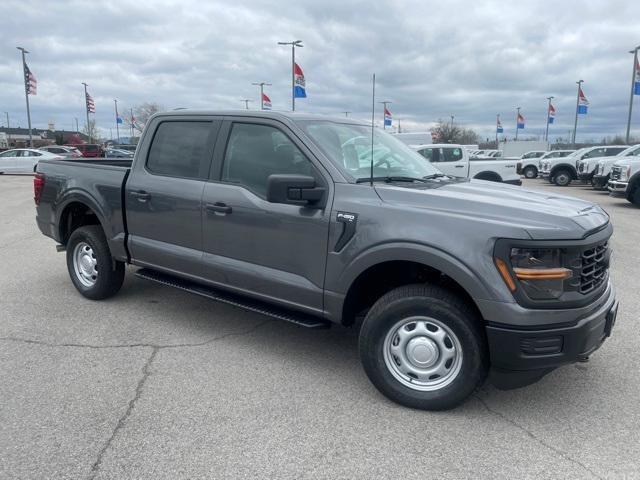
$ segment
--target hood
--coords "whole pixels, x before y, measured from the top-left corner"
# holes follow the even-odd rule
[[[577,239],[586,236],[589,232],[601,229],[609,222],[609,216],[598,205],[575,198],[538,191],[527,190],[520,187],[478,180],[458,182],[443,181],[438,187],[425,186],[421,188],[392,185],[376,185],[376,190],[382,201],[388,203],[403,207],[436,211],[440,214],[467,217],[473,221],[481,221],[496,224],[496,236],[506,235],[499,232],[500,227],[509,232],[522,229],[532,239]]]

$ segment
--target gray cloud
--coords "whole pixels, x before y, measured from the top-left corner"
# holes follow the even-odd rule
[[[391,99],[394,118],[402,120],[403,126],[422,130],[440,118],[454,114],[457,122],[475,128],[484,136],[493,138],[495,115],[500,112],[508,134],[513,134],[516,106],[521,106],[528,123],[524,135],[540,134],[544,127],[547,95],[556,96],[557,123],[551,127],[551,133],[564,136],[573,125],[576,79],[585,79],[584,90],[591,103],[589,116],[580,116],[578,138],[595,138],[624,132],[631,73],[631,56],[626,52],[640,41],[635,19],[640,17],[640,3],[625,1],[508,2],[308,1],[170,2],[166,1],[108,2],[4,0],[3,12],[12,12],[3,23],[0,40],[0,111],[9,110],[14,125],[27,125],[18,44],[32,51],[27,60],[38,81],[38,95],[32,98],[33,126],[44,127],[50,119],[59,127],[71,128],[74,117],[84,118],[83,80],[88,83],[96,104],[96,120],[103,132],[114,126],[113,99],[117,98],[123,109],[147,101],[159,102],[169,108],[241,108],[240,98],[252,98],[254,109],[258,104],[258,90],[250,82],[263,80],[274,84],[268,90],[275,109],[290,108],[290,50],[275,43],[300,38],[306,45],[296,53],[305,72],[309,98],[297,103],[299,110],[336,114],[349,109],[354,117],[369,118],[371,73],[377,72],[379,99]],[[640,134],[640,103],[634,116],[635,131]]]

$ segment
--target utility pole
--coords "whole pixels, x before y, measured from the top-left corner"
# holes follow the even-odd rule
[[[272,84],[264,82],[255,82],[251,84],[260,87],[260,102],[261,110],[264,110],[264,104],[263,100],[264,90],[264,86],[271,86]]]
[[[33,147],[32,131],[30,114],[29,95],[28,79],[26,74],[27,70],[25,54],[30,53],[22,47],[15,47],[22,52],[21,53],[23,65],[23,75],[25,90],[25,94],[27,114],[28,119],[29,139],[29,146]]]
[[[89,137],[89,143],[93,143],[92,136],[92,131],[90,127],[89,120],[89,111],[87,103],[87,86],[89,85],[84,82],[81,83],[84,85],[85,101],[85,109],[86,117],[87,133]]]
[[[636,70],[638,63],[638,50],[640,49],[640,45],[636,47],[628,53],[634,53],[631,87],[628,118],[626,133],[626,143],[629,144],[630,138],[630,128],[632,116],[632,112],[635,90],[636,74]]]
[[[114,99],[115,110],[116,118],[116,122],[117,140],[118,144],[120,144],[119,129],[119,119],[117,103],[117,99]]]
[[[248,103],[252,101],[249,99],[241,99],[241,101],[245,103],[245,109],[248,110],[249,110]]]
[[[78,118],[76,117],[74,117],[75,121],[76,129],[76,133],[79,134]]]
[[[11,139],[10,130],[9,113],[5,111],[7,126],[7,136],[9,147],[11,146]]]
[[[387,109],[387,105],[393,103],[389,101],[382,101],[377,103],[381,103],[383,106],[383,130],[387,129],[386,128],[385,116],[386,114]]]
[[[550,117],[551,102],[554,97],[552,96],[548,97],[547,96],[548,101],[547,118],[546,130],[545,135],[545,141],[548,142],[549,123]]]
[[[577,129],[578,113],[580,94],[581,85],[584,81],[585,80],[580,80],[575,83],[578,85],[577,92],[576,103],[575,116],[573,134],[572,143],[575,147],[576,131]]]
[[[516,129],[515,140],[517,140],[518,136],[518,124],[520,116],[520,113],[521,107],[517,107],[516,125]]]
[[[292,62],[291,79],[292,111],[295,111],[295,48],[298,47],[302,48],[303,46],[301,40],[297,40],[290,42],[278,42],[278,45],[291,45],[292,55]]]

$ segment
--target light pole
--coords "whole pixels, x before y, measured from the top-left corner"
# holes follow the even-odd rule
[[[291,85],[292,105],[292,111],[295,111],[295,48],[298,47],[302,48],[303,46],[301,40],[297,40],[290,42],[278,42],[278,45],[291,45],[292,55]]]
[[[119,129],[119,118],[117,104],[117,99],[114,99],[115,110],[116,118],[116,124],[117,138],[118,144],[120,144]]]
[[[377,102],[383,105],[383,130],[387,129],[386,128],[385,116],[386,114],[387,109],[387,105],[391,104],[393,102],[387,101],[380,101],[382,102]]]
[[[74,117],[75,121],[76,129],[76,133],[79,134],[78,118],[76,117]]]
[[[576,133],[578,117],[578,110],[579,106],[580,94],[581,85],[585,81],[581,79],[575,83],[578,85],[577,92],[577,93],[575,116],[573,134],[572,140],[572,144],[575,146]]]
[[[32,133],[30,113],[29,96],[28,80],[26,75],[27,69],[25,57],[25,54],[30,53],[22,47],[15,47],[21,51],[23,66],[23,74],[25,86],[25,95],[27,112],[29,133],[29,146],[33,147]]]
[[[9,148],[11,145],[10,124],[9,119],[9,113],[5,111],[7,126],[7,134]]]
[[[496,140],[496,149],[497,149],[499,144],[498,141],[498,127],[500,124],[500,114],[496,114],[496,134],[495,132]]]
[[[349,111],[345,111],[341,113],[344,113],[345,117],[348,117],[351,112]]]
[[[249,99],[241,99],[241,101],[245,103],[245,109],[248,110],[249,110],[248,103],[252,101]]]
[[[87,133],[89,137],[89,144],[93,143],[92,138],[92,133],[89,122],[89,111],[87,103],[87,89],[88,85],[84,82],[81,83],[84,85],[85,101],[85,108],[87,127]]]
[[[548,141],[549,124],[550,116],[551,102],[554,97],[552,96],[548,97],[547,96],[548,101],[547,118],[546,130],[545,135],[545,141],[549,142]]]
[[[626,134],[626,143],[629,144],[630,134],[630,129],[632,114],[633,102],[635,90],[636,74],[636,69],[638,62],[638,51],[640,47],[639,45],[629,52],[634,54],[632,74],[631,88],[629,105],[629,109],[627,125]]]
[[[263,99],[264,91],[264,86],[271,86],[272,84],[264,82],[255,82],[251,84],[260,87],[260,102],[261,110],[264,110],[264,104]]]
[[[518,126],[520,115],[520,113],[521,107],[517,107],[516,125],[516,129],[515,140],[517,140],[518,136]]]
[[[450,114],[451,122],[451,127],[453,127],[454,121],[455,116],[452,114],[451,116]]]

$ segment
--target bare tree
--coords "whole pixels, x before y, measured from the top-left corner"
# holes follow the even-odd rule
[[[476,132],[471,129],[460,127],[450,122],[446,122],[442,120],[439,120],[437,125],[432,130],[432,134],[435,142],[442,143],[454,143],[468,145],[473,144],[477,144],[482,140]]]
[[[166,110],[165,107],[157,103],[151,102],[145,102],[133,108],[135,120],[135,128],[141,131],[152,115],[158,112]]]

